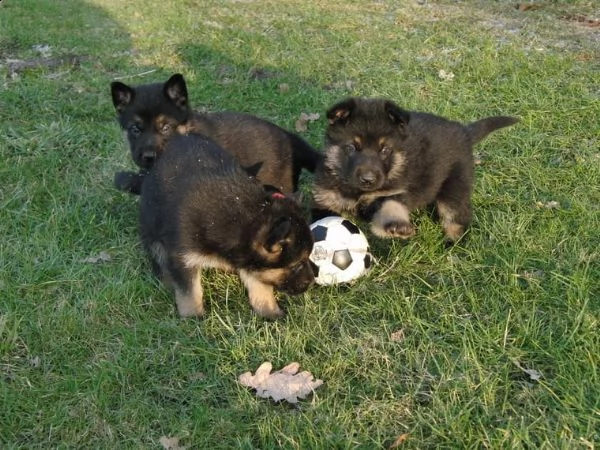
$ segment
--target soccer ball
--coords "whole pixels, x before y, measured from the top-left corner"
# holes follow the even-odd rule
[[[369,251],[369,246],[366,237],[356,225],[349,220],[336,216],[330,216],[317,221],[310,225],[314,241],[314,245],[310,257],[315,275],[315,282],[320,285],[329,285],[348,282],[358,278],[367,272],[371,265],[373,258]]]

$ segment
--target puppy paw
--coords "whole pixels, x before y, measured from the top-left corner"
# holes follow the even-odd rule
[[[143,175],[138,173],[132,172],[116,172],[114,179],[114,184],[117,189],[124,192],[128,192],[137,195],[139,195],[141,191],[141,186],[143,179]]]
[[[387,234],[391,237],[395,237],[403,239],[408,239],[413,236],[414,236],[416,232],[414,226],[408,222],[391,222],[384,225],[384,229]]]
[[[444,224],[443,228],[445,233],[447,242],[454,243],[460,239],[464,235],[465,231],[465,226],[455,223],[450,223],[448,224]]]
[[[385,238],[393,238],[408,239],[415,235],[416,231],[414,227],[410,222],[400,221],[392,221],[384,224],[380,226],[373,225],[372,230],[374,234],[380,237]]]
[[[268,320],[277,320],[283,318],[286,314],[284,310],[277,306],[276,308],[261,309],[253,308],[254,312],[258,315]]]

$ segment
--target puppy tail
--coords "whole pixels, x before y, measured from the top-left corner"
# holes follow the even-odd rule
[[[299,173],[302,168],[312,173],[314,173],[322,158],[323,158],[322,154],[317,151],[301,137],[292,133],[288,133],[293,152],[293,165],[296,172]]]
[[[495,116],[479,120],[468,125],[467,126],[467,130],[473,145],[477,144],[479,142],[492,132],[498,129],[509,126],[519,122],[518,118],[507,116]]]

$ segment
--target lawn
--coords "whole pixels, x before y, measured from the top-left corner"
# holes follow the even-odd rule
[[[595,1],[514,2],[485,0],[456,1],[160,0],[3,0],[0,9],[0,404],[0,448],[135,448],[242,449],[506,448],[591,449],[600,446],[600,9]],[[281,321],[268,322],[254,316],[237,277],[211,271],[206,279],[207,316],[201,320],[179,319],[172,295],[153,278],[137,237],[137,199],[112,187],[113,173],[133,167],[116,122],[108,85],[114,80],[135,84],[163,81],[176,71],[185,74],[194,107],[207,110],[235,110],[256,114],[293,131],[301,113],[321,115],[299,134],[318,148],[322,145],[326,108],[347,96],[387,97],[410,110],[427,111],[467,123],[491,115],[516,115],[521,123],[493,134],[477,146],[474,222],[466,240],[445,249],[441,229],[427,210],[413,215],[419,233],[408,242],[382,240],[366,233],[378,262],[368,274],[350,286],[314,287],[300,297],[280,298],[288,313]],[[296,406],[262,399],[236,381],[241,373],[255,370],[265,360],[278,369],[296,360],[325,384]],[[311,177],[307,173],[301,189],[309,196]]]

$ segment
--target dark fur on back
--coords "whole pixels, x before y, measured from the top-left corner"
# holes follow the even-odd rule
[[[121,128],[126,133],[133,161],[140,167],[140,174],[129,172],[118,172],[115,177],[115,184],[118,189],[134,193],[139,193],[144,174],[164,152],[169,138],[177,134],[200,133],[216,141],[220,146],[233,155],[248,172],[255,176],[264,184],[271,185],[287,193],[296,192],[302,168],[313,173],[321,157],[308,143],[298,136],[283,129],[272,123],[252,115],[234,112],[200,113],[193,111],[189,103],[186,83],[182,75],[176,73],[164,83],[148,84],[132,87],[116,81],[111,84],[111,94]]]
[[[471,196],[474,176],[472,147],[491,132],[518,122],[514,117],[492,117],[483,119],[466,126],[432,114],[404,110],[391,101],[383,99],[349,98],[333,106],[328,112],[329,127],[326,132],[324,161],[316,171],[314,191],[314,219],[333,213],[351,213],[371,222],[372,230],[377,236],[408,238],[415,233],[408,214],[413,210],[435,203],[447,238],[452,242],[461,237],[472,218]]]
[[[143,244],[150,256],[156,273],[174,288],[179,313],[183,316],[201,316],[204,311],[200,269],[210,267],[237,272],[248,291],[250,302],[256,313],[264,317],[275,319],[284,315],[275,299],[273,288],[297,295],[308,289],[314,278],[308,259],[313,243],[312,235],[298,205],[292,200],[273,188],[266,189],[245,171],[230,154],[224,151],[213,141],[200,135],[191,134],[186,136],[175,136],[169,140],[164,153],[147,175],[142,187],[140,203],[140,233]]]

